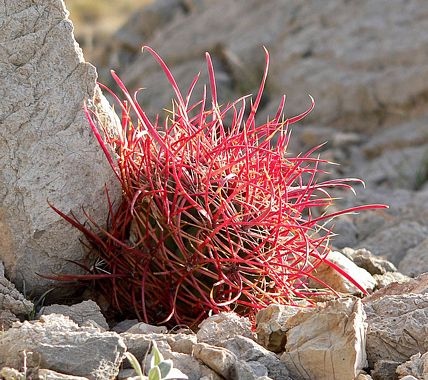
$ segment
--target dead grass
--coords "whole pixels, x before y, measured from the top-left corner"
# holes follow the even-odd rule
[[[86,59],[90,61],[99,61],[99,50],[115,31],[125,22],[132,12],[144,5],[152,2],[155,0],[118,0],[114,1],[108,0],[65,0],[66,6],[70,13],[70,18],[74,25],[75,36],[83,50]]]
[[[152,0],[119,0],[115,1],[107,0],[65,0],[66,5],[70,13],[70,17],[75,25],[77,31],[82,30],[98,30],[102,29],[106,32],[113,32],[124,22],[131,12],[146,4],[154,1]]]

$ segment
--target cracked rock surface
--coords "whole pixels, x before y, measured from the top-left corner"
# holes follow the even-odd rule
[[[101,223],[105,221],[106,211],[103,192],[105,183],[112,189],[113,174],[93,137],[83,110],[85,101],[98,113],[109,115],[110,111],[96,84],[96,69],[84,60],[82,53],[73,36],[73,28],[62,0],[33,1],[29,0],[11,1],[7,0],[0,3],[0,200],[0,258],[4,263],[7,276],[18,288],[40,294],[48,288],[50,282],[36,274],[49,275],[76,272],[76,266],[67,263],[63,259],[77,260],[83,256],[78,232],[67,223],[49,207],[48,201],[66,214],[73,210],[80,216],[82,207]]]

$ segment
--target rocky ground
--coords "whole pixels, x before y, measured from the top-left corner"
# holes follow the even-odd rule
[[[258,313],[254,327],[248,319],[232,313],[224,313],[210,317],[201,323],[196,332],[180,326],[170,331],[161,326],[152,326],[133,320],[122,321],[112,326],[108,325],[98,305],[90,300],[70,306],[58,305],[44,306],[30,321],[18,322],[17,316],[28,318],[35,306],[21,296],[7,279],[0,277],[0,318],[6,331],[0,334],[0,374],[5,380],[22,379],[25,372],[29,378],[52,379],[134,379],[135,373],[124,356],[125,351],[131,353],[149,368],[149,353],[151,342],[155,341],[165,358],[173,360],[173,365],[193,380],[241,379],[245,380],[356,379],[360,380],[425,379],[428,375],[428,274],[411,279],[397,272],[393,264],[370,254],[367,250],[348,249],[335,253],[329,257],[356,278],[372,294],[362,299],[351,294],[359,291],[341,277],[321,268],[322,279],[342,293],[342,297],[318,303],[314,309],[273,304]]]
[[[69,234],[60,228],[46,233],[53,222],[51,214],[39,207],[36,215],[30,214],[28,225],[23,222],[23,210],[32,209],[31,202],[48,198],[42,190],[48,187],[59,201],[67,198],[59,193],[66,186],[50,176],[58,164],[50,161],[48,183],[37,183],[34,196],[25,186],[28,182],[41,180],[28,168],[41,167],[31,160],[23,170],[8,161],[20,147],[23,161],[27,152],[36,152],[38,158],[52,146],[63,146],[64,136],[75,139],[62,159],[77,168],[74,151],[92,152],[87,146],[78,94],[55,101],[56,92],[43,100],[52,105],[44,114],[39,93],[46,94],[60,82],[64,93],[94,93],[93,76],[81,57],[70,59],[70,69],[57,77],[46,74],[41,78],[35,67],[45,66],[43,49],[50,53],[49,62],[55,62],[66,53],[55,53],[55,34],[67,35],[70,29],[60,13],[52,23],[28,22],[30,12],[16,24],[24,8],[17,10],[0,34],[1,41],[10,51],[1,61],[8,70],[6,113],[0,120],[13,128],[14,134],[0,133],[0,148],[10,153],[0,157],[2,167],[11,168],[11,187],[25,196],[23,205],[12,196],[13,192],[0,186],[5,211],[0,208],[0,258],[6,265],[0,269],[0,319],[4,330],[0,335],[0,376],[7,380],[27,377],[46,379],[99,379],[128,378],[136,375],[123,355],[126,350],[144,362],[152,340],[157,341],[160,351],[191,379],[324,379],[351,380],[428,379],[428,259],[428,49],[428,3],[424,0],[299,1],[289,0],[158,0],[136,12],[102,49],[107,53],[97,63],[101,83],[111,84],[107,70],[114,68],[130,88],[145,87],[141,99],[152,114],[170,106],[171,90],[159,67],[148,54],[141,55],[141,44],[152,46],[164,58],[185,89],[197,71],[201,71],[201,83],[207,82],[203,59],[205,51],[211,52],[217,74],[220,100],[224,102],[256,91],[264,64],[263,44],[270,51],[271,61],[268,83],[262,105],[261,119],[273,114],[283,93],[287,94],[286,115],[301,113],[309,104],[308,92],[315,98],[316,107],[309,117],[294,127],[290,151],[299,152],[326,141],[320,155],[342,165],[332,167],[331,177],[360,177],[366,182],[366,189],[357,188],[357,197],[346,195],[341,204],[387,203],[390,209],[341,218],[335,225],[336,238],[331,259],[354,273],[372,295],[361,299],[350,284],[326,271],[324,279],[341,292],[342,298],[320,302],[315,310],[273,305],[258,314],[256,330],[251,330],[249,321],[232,314],[211,317],[195,332],[185,330],[169,331],[131,321],[109,326],[96,303],[88,301],[72,306],[52,305],[39,310],[14,287],[25,290],[15,268],[35,272],[25,259],[29,246],[34,253],[50,235]],[[18,210],[16,217],[23,240],[32,233],[31,244],[15,245],[15,257],[5,230],[7,207]],[[40,135],[39,126],[49,122],[65,127],[58,139],[32,149],[33,136],[44,136],[43,141],[55,131]],[[33,127],[25,144],[10,141],[22,125]],[[25,39],[16,30],[18,25],[44,29],[43,33],[26,30]],[[74,111],[64,114],[60,105],[71,102]],[[46,255],[42,249],[36,267],[46,265]],[[18,45],[27,49],[19,57],[12,53]],[[67,210],[80,207],[82,201],[79,197],[77,205],[63,204]],[[20,97],[15,94],[28,94],[27,86],[35,86],[31,96]],[[56,254],[65,247],[63,243],[52,247]],[[37,8],[35,19],[47,16]],[[49,0],[57,10],[59,1]],[[81,191],[73,187],[67,194]],[[43,228],[33,228],[41,220]],[[72,39],[61,45],[73,45]],[[84,142],[76,141],[82,134]]]

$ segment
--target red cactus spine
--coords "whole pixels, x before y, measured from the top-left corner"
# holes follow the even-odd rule
[[[352,189],[351,183],[362,181],[351,178],[318,182],[319,165],[329,163],[313,155],[318,147],[296,157],[288,157],[287,146],[290,137],[288,126],[304,118],[314,107],[313,98],[308,111],[288,119],[283,117],[285,98],[281,100],[275,116],[263,124],[256,124],[256,115],[264,89],[269,63],[269,55],[265,49],[266,66],[259,90],[246,116],[248,97],[241,98],[223,108],[218,105],[214,71],[210,56],[206,55],[211,91],[210,105],[205,92],[199,102],[191,103],[191,96],[198,79],[194,79],[186,96],[182,94],[166,64],[151,48],[145,47],[161,66],[175,93],[174,105],[164,124],[152,122],[116,74],[111,72],[125,97],[124,101],[104,86],[120,104],[122,112],[122,129],[114,137],[104,129],[105,141],[97,128],[105,128],[87,111],[90,124],[122,186],[124,198],[116,211],[110,203],[110,222],[106,231],[93,224],[89,229],[73,218],[62,215],[84,233],[105,266],[102,272],[94,266],[85,279],[96,280],[110,297],[114,307],[125,312],[132,308],[141,320],[151,323],[185,323],[193,325],[213,311],[234,310],[244,315],[252,315],[272,302],[291,304],[302,298],[310,300],[315,294],[334,289],[314,290],[307,286],[308,277],[316,280],[315,270],[320,263],[328,262],[329,242],[332,233],[326,223],[340,215],[368,209],[384,208],[384,205],[366,205],[331,213],[326,212],[333,200],[329,193],[330,188]],[[230,114],[232,122],[227,127],[224,121]],[[342,273],[358,287],[357,281]],[[111,156],[109,147],[114,149],[116,156]]]

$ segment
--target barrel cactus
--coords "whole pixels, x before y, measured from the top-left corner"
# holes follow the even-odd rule
[[[320,181],[321,166],[329,163],[316,155],[319,146],[297,156],[290,155],[287,150],[290,134],[289,126],[304,118],[314,107],[313,98],[306,112],[290,118],[284,117],[285,96],[281,99],[276,114],[264,123],[257,123],[256,116],[264,90],[269,64],[269,53],[265,50],[266,66],[256,98],[243,97],[221,107],[218,102],[215,75],[210,55],[206,54],[210,91],[204,91],[201,99],[191,103],[192,92],[198,80],[196,76],[187,93],[182,93],[166,64],[152,48],[145,47],[159,64],[175,92],[173,106],[164,121],[152,120],[116,74],[112,73],[124,99],[106,88],[117,101],[121,111],[121,131],[113,134],[87,110],[90,125],[124,190],[120,205],[112,205],[109,200],[110,214],[107,228],[102,229],[90,221],[83,223],[56,210],[85,234],[91,248],[92,263],[86,267],[88,274],[66,278],[93,281],[101,289],[114,309],[123,313],[134,313],[144,322],[194,325],[211,313],[233,310],[242,315],[253,317],[257,311],[272,303],[295,304],[304,299],[309,303],[317,294],[335,291],[321,282],[316,288],[307,285],[316,281],[316,268],[323,262],[340,271],[327,257],[332,231],[329,222],[337,216],[358,211],[386,207],[382,205],[365,205],[339,211],[328,212],[335,199],[330,194],[333,188],[352,189],[352,185],[360,180],[351,178]],[[340,272],[357,286],[359,282]]]

